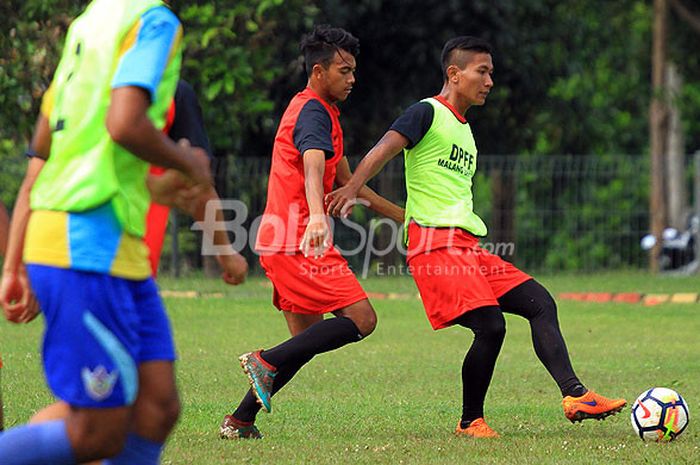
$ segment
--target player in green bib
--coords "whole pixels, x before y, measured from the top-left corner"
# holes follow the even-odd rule
[[[556,303],[545,288],[531,277],[508,262],[479,247],[479,238],[486,235],[488,229],[473,208],[472,181],[477,165],[477,148],[469,125],[464,115],[471,106],[484,104],[493,84],[491,46],[479,38],[463,36],[448,41],[442,51],[443,88],[438,95],[423,100],[408,108],[363,159],[349,182],[326,197],[327,211],[336,216],[347,215],[356,200],[358,190],[392,158],[403,152],[405,160],[407,194],[405,228],[408,267],[417,285],[429,320],[434,329],[457,325],[470,329],[475,335],[462,366],[463,410],[454,433],[465,436],[491,438],[500,436],[484,422],[484,400],[505,335],[504,311],[519,315],[529,320],[535,352],[561,390],[565,416],[573,422],[589,418],[602,418],[620,411],[626,404],[625,399],[608,399],[585,388],[574,372],[558,323]]]
[[[161,131],[178,80],[181,58],[181,23],[160,0],[93,0],[70,27],[50,91],[51,109],[42,109],[33,138],[30,164],[16,204],[0,292],[0,298],[7,320],[20,323],[28,290],[27,275],[46,322],[42,358],[47,382],[55,396],[72,407],[67,419],[11,428],[0,436],[0,461],[3,465],[76,464],[105,458],[105,464],[153,465],[159,463],[163,444],[177,420],[180,406],[174,379],[175,350],[170,325],[150,272],[147,249],[143,241],[146,212],[150,199],[145,181],[149,163],[180,171],[195,184],[206,188],[212,183],[208,157],[203,150],[174,144]],[[26,275],[19,258],[23,243]],[[31,193],[31,215],[27,204]]]

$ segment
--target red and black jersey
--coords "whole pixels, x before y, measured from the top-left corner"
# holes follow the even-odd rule
[[[309,218],[309,211],[306,199],[303,158],[302,153],[311,149],[323,150],[327,156],[323,181],[324,194],[332,190],[336,174],[336,168],[343,155],[343,135],[339,119],[339,111],[337,107],[326,102],[308,87],[292,99],[283,115],[278,128],[273,148],[271,169],[268,184],[267,203],[258,232],[255,249],[260,252],[297,252]]]
[[[184,138],[188,140],[192,146],[204,149],[212,159],[212,153],[204,125],[202,111],[195,92],[190,84],[181,79],[178,83],[176,92],[166,115],[166,124],[163,130],[175,143]],[[146,232],[144,240],[149,249],[149,257],[153,276],[156,276],[166,232],[170,208],[166,206],[152,202],[147,213],[146,226]],[[149,172],[154,175],[163,174],[166,170],[160,166],[151,165]]]

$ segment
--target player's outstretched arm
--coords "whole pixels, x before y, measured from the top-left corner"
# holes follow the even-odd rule
[[[126,86],[113,89],[111,95],[111,101],[106,120],[107,129],[115,142],[128,150],[136,156],[150,163],[167,168],[172,168],[181,172],[191,179],[194,184],[209,185],[213,184],[209,163],[209,158],[203,149],[176,144],[155,127],[147,115],[150,101],[147,91],[139,87]]]
[[[217,252],[215,256],[223,271],[222,278],[227,284],[236,285],[244,283],[248,270],[248,264],[244,257],[234,250],[230,242],[227,230],[217,227],[225,221],[220,198],[213,186],[194,186],[179,172],[173,169],[169,169],[158,175],[148,175],[147,184],[154,202],[181,210],[202,225],[202,232],[219,251],[223,249],[227,252]],[[215,212],[215,217],[207,215],[208,210]]]
[[[358,191],[358,198],[363,200],[362,204],[367,206],[374,211],[381,215],[391,219],[399,223],[404,223],[404,218],[405,210],[399,206],[380,195],[365,185]],[[340,187],[346,185],[352,176],[352,173],[347,158],[343,157],[337,167],[336,180],[336,184]],[[350,213],[351,208],[347,208],[346,214]]]
[[[352,205],[356,203],[360,191],[367,181],[379,173],[386,163],[397,155],[409,144],[409,140],[397,131],[389,130],[364,157],[347,183],[343,186],[328,194],[325,199],[327,212],[334,216],[347,216]]]

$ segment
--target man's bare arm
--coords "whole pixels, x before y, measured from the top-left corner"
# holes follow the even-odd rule
[[[111,137],[115,142],[128,150],[136,156],[150,163],[167,168],[172,168],[181,172],[191,179],[195,184],[212,184],[212,180],[208,157],[203,149],[190,147],[173,142],[153,125],[147,114],[150,102],[147,92],[139,87],[128,86],[117,88],[112,90],[110,105],[106,120],[106,127]]]
[[[399,223],[403,223],[404,219],[405,210],[399,206],[380,195],[365,185],[358,191],[358,198],[365,200],[369,208],[381,215],[389,218]],[[344,157],[337,166],[336,183],[339,187],[345,186],[352,176],[352,173],[347,158]]]
[[[328,194],[325,199],[328,213],[335,216],[347,215],[348,209],[355,203],[361,189],[366,183],[370,179],[380,172],[386,163],[400,153],[408,145],[409,141],[406,137],[394,130],[389,130],[385,134],[375,145],[362,160],[351,177],[345,185]]]

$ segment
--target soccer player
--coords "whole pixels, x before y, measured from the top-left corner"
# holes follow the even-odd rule
[[[442,52],[443,87],[439,95],[422,100],[407,109],[362,160],[349,182],[326,197],[329,214],[343,215],[367,180],[376,175],[389,160],[401,152],[405,153],[406,182],[408,195],[405,219],[405,232],[408,245],[407,261],[421,295],[428,318],[434,330],[456,325],[471,329],[475,337],[462,365],[463,405],[462,416],[456,427],[456,434],[477,437],[495,437],[499,435],[484,422],[484,400],[505,334],[504,312],[517,314],[529,320],[535,352],[562,391],[565,417],[574,422],[589,418],[602,418],[620,411],[627,403],[622,399],[607,399],[585,388],[572,369],[565,343],[558,324],[556,303],[546,289],[532,278],[509,263],[479,247],[478,238],[487,235],[486,226],[474,211],[471,185],[477,162],[477,149],[465,113],[472,105],[483,105],[493,85],[493,68],[491,47],[486,41],[464,35],[448,41]]]
[[[72,464],[107,458],[106,464],[158,464],[163,444],[177,420],[180,407],[174,379],[174,348],[168,320],[150,273],[147,251],[142,239],[149,196],[144,182],[149,162],[183,172],[194,185],[211,185],[209,161],[203,150],[173,143],[158,128],[163,126],[166,111],[174,93],[181,61],[179,20],[162,2],[154,0],[94,0],[69,28],[62,57],[53,80],[54,106],[48,119],[40,117],[38,146],[51,147],[47,163],[32,158],[18,201],[23,203],[31,190],[31,216],[14,221],[10,241],[23,242],[28,275],[47,322],[42,352],[45,373],[52,392],[72,407],[67,419],[9,429],[0,436],[0,456],[5,464]],[[20,314],[11,304],[30,292],[19,277],[20,257],[7,257],[0,296],[7,320],[17,321]]]
[[[266,206],[257,236],[256,249],[260,254],[260,263],[274,286],[273,304],[284,313],[292,338],[272,348],[241,355],[241,363],[252,387],[232,415],[226,415],[220,428],[220,437],[232,439],[262,437],[254,422],[259,409],[271,412],[271,398],[314,356],[360,340],[372,333],[376,324],[376,315],[363,290],[342,256],[333,246],[327,217],[324,213],[323,195],[332,189],[334,182],[341,184],[350,178],[350,169],[343,152],[343,136],[336,103],[346,100],[355,82],[356,57],[359,51],[359,41],[344,29],[319,26],[302,39],[301,47],[308,77],[307,87],[292,99],[283,115],[275,137]],[[367,189],[358,192],[375,211],[399,221],[403,221],[403,210]],[[335,317],[324,319],[326,313],[333,313]]]
[[[156,278],[170,207],[175,206],[186,211],[197,221],[204,221],[204,207],[208,201],[218,202],[219,198],[212,185],[193,200],[186,203],[173,201],[180,198],[179,190],[187,191],[186,180],[175,170],[168,170],[153,166],[149,170],[149,189],[156,198],[152,201],[148,211],[144,241],[148,247],[152,275]],[[164,132],[174,141],[187,140],[191,146],[202,148],[211,158],[212,154],[199,103],[193,88],[188,82],[179,79],[174,98],[168,110]],[[244,281],[248,267],[246,262],[238,253],[231,249],[229,253],[215,256],[223,270],[223,280],[229,284],[238,284]],[[38,412],[30,419],[30,423],[38,423],[67,417],[70,410],[69,406],[63,402],[57,402]],[[226,232],[222,230],[204,232],[212,235],[213,243],[218,246],[231,246]],[[47,100],[52,96],[49,91],[42,107],[45,111],[52,104]],[[162,202],[157,204],[156,199]]]
[[[246,261],[239,253],[231,248],[227,232],[222,229],[214,229],[212,225],[206,223],[205,212],[207,204],[213,202],[218,205],[220,199],[213,185],[209,185],[202,189],[190,188],[188,181],[176,170],[151,166],[147,183],[153,200],[148,211],[146,226],[145,242],[148,247],[153,277],[157,274],[167,222],[170,207],[177,207],[199,222],[204,222],[204,234],[210,237],[215,246],[228,246],[228,252],[214,256],[223,270],[222,278],[228,284],[236,285],[244,282],[248,269]],[[181,79],[178,83],[174,98],[169,109],[164,131],[174,141],[180,141],[202,149],[213,159],[213,155],[205,128],[201,109],[195,91],[189,83]],[[217,205],[216,212],[216,222],[224,221],[222,210]]]
[[[7,240],[9,229],[9,220],[6,208],[2,202],[0,202],[0,257],[4,257],[7,246]],[[0,432],[4,431],[3,403],[2,402],[1,388],[0,390]],[[1,374],[2,364],[2,360],[0,356],[0,374]],[[1,375],[0,377],[1,382]]]

